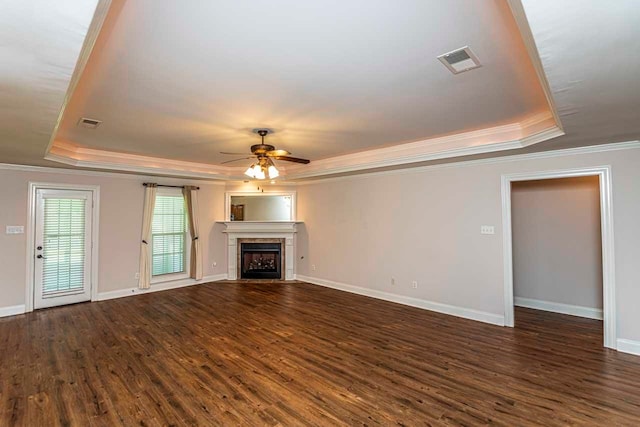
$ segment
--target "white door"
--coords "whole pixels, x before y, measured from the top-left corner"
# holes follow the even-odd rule
[[[44,189],[36,189],[36,223],[35,232],[34,305],[35,309],[87,301],[91,300],[92,202],[92,191]]]

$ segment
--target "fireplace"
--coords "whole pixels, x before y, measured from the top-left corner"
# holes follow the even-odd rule
[[[245,279],[282,279],[282,246],[281,242],[242,242],[240,245],[240,278]]]
[[[227,277],[230,281],[243,278],[242,265],[242,243],[280,243],[280,276],[278,277],[271,272],[272,277],[282,280],[295,280],[295,274],[294,270],[296,255],[295,237],[298,223],[293,221],[256,222],[252,221],[226,221],[224,232],[227,236],[227,252],[228,256]]]

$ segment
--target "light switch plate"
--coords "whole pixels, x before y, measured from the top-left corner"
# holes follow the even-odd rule
[[[24,226],[6,226],[6,234],[24,234]]]
[[[491,235],[495,234],[495,226],[483,225],[481,227],[481,234],[486,234]]]

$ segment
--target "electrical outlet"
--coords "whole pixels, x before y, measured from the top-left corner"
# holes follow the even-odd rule
[[[415,289],[417,289],[418,285],[418,282],[416,281],[412,281],[412,287]]]
[[[491,235],[495,234],[495,226],[483,225],[481,227],[481,234],[484,234]]]
[[[311,270],[314,271],[316,270],[316,268],[315,264],[312,264],[311,266]]]
[[[395,278],[392,277],[391,280],[391,285],[395,285]]]
[[[140,279],[140,273],[135,273],[134,278],[136,279]]]

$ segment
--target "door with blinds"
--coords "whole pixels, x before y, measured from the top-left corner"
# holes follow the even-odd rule
[[[34,309],[88,301],[91,299],[91,294],[92,208],[93,195],[91,191],[44,189],[36,189],[36,201],[34,291]]]

